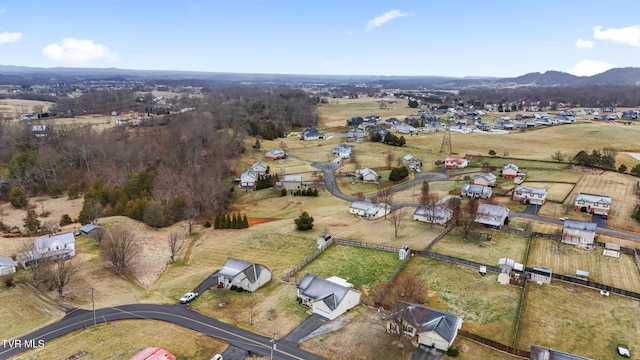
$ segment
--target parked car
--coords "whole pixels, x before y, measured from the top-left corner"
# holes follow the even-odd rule
[[[618,354],[624,357],[630,357],[630,352],[628,346],[624,344],[618,344],[617,347]]]
[[[187,292],[189,293],[185,293],[179,300],[179,301],[181,304],[185,304],[189,303],[197,298],[198,294],[197,292]]]
[[[610,295],[608,291],[601,290],[600,293],[602,296],[608,297]]]
[[[211,359],[212,360],[223,360],[223,359],[222,355],[218,354],[214,355]]]

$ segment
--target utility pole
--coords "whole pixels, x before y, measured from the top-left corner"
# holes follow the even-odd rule
[[[92,303],[93,315],[94,329],[96,329],[96,315],[95,310],[94,293],[95,289],[92,287],[90,288],[91,292],[91,297]]]
[[[274,334],[271,340],[271,347],[270,356],[270,360],[273,360],[273,353],[275,349],[276,351],[275,335],[276,334]]]

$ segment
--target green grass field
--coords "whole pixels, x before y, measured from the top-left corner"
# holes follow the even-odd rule
[[[497,266],[499,258],[507,257],[519,262],[523,263],[527,244],[529,240],[527,238],[504,232],[486,229],[479,229],[473,232],[476,234],[469,240],[464,240],[461,232],[457,229],[453,229],[436,244],[431,250],[438,253],[470,260],[485,264]],[[487,234],[492,234],[492,241],[487,241]]]

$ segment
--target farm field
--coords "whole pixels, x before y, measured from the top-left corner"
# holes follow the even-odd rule
[[[366,289],[370,289],[375,282],[380,281],[387,281],[391,276],[396,268],[400,263],[397,253],[379,250],[334,244],[329,247],[317,258],[292,276],[301,280],[307,273],[324,278],[332,276],[338,276],[346,280],[366,294]]]
[[[11,288],[5,288],[3,283],[0,287],[0,303],[2,303],[4,320],[0,324],[0,332],[4,339],[9,339],[23,335],[35,329],[60,320],[64,316],[63,312],[52,307],[38,299],[19,286]]]
[[[122,320],[98,325],[96,329],[92,327],[66,335],[62,337],[46,343],[43,348],[31,350],[14,358],[18,360],[23,359],[51,359],[53,353],[64,359],[83,352],[82,359],[97,360],[105,359],[105,355],[109,354],[109,359],[118,360],[124,360],[129,359],[145,347],[151,346],[164,348],[177,357],[183,359],[208,359],[217,353],[221,353],[227,348],[227,344],[214,338],[171,324],[160,321],[146,320]]]
[[[464,319],[463,328],[478,335],[506,344],[511,344],[516,326],[521,291],[519,287],[499,285],[496,274],[479,275],[476,269],[434,260],[419,256],[413,256],[403,270],[403,273],[416,274],[420,280],[424,282],[428,289],[427,306],[459,315]]]
[[[474,232],[478,239],[464,240],[461,233],[457,229],[453,229],[432,247],[430,251],[447,255],[465,259],[489,265],[497,266],[499,259],[505,257],[510,258],[520,263],[524,262],[525,253],[529,239],[524,237],[504,232],[486,229],[482,229]],[[492,240],[486,241],[488,233],[492,235]]]
[[[0,115],[4,116],[5,119],[14,119],[19,120],[21,115],[31,113],[34,111],[34,106],[41,106],[43,110],[47,110],[51,106],[55,104],[47,101],[17,99],[0,99]]]
[[[594,359],[617,359],[616,343],[626,343],[632,349],[640,349],[640,331],[637,325],[637,315],[640,310],[640,301],[618,296],[602,297],[597,291],[553,281],[550,285],[539,285],[528,282],[517,342],[517,348],[527,349],[534,344]]]
[[[577,269],[590,272],[589,280],[640,293],[640,275],[632,256],[623,254],[618,258],[607,257],[602,254],[602,248],[596,247],[585,249],[567,244],[561,244],[558,248],[558,243],[552,240],[541,238],[534,238],[531,245],[528,260],[526,266],[538,266],[547,268],[556,273],[575,276]]]

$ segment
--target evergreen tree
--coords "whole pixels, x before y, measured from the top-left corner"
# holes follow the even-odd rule
[[[224,224],[223,229],[229,229],[231,225],[231,218],[229,214],[227,213],[225,216]]]
[[[243,218],[242,225],[243,225],[242,228],[248,228],[249,226],[248,219],[246,215],[246,213]]]

